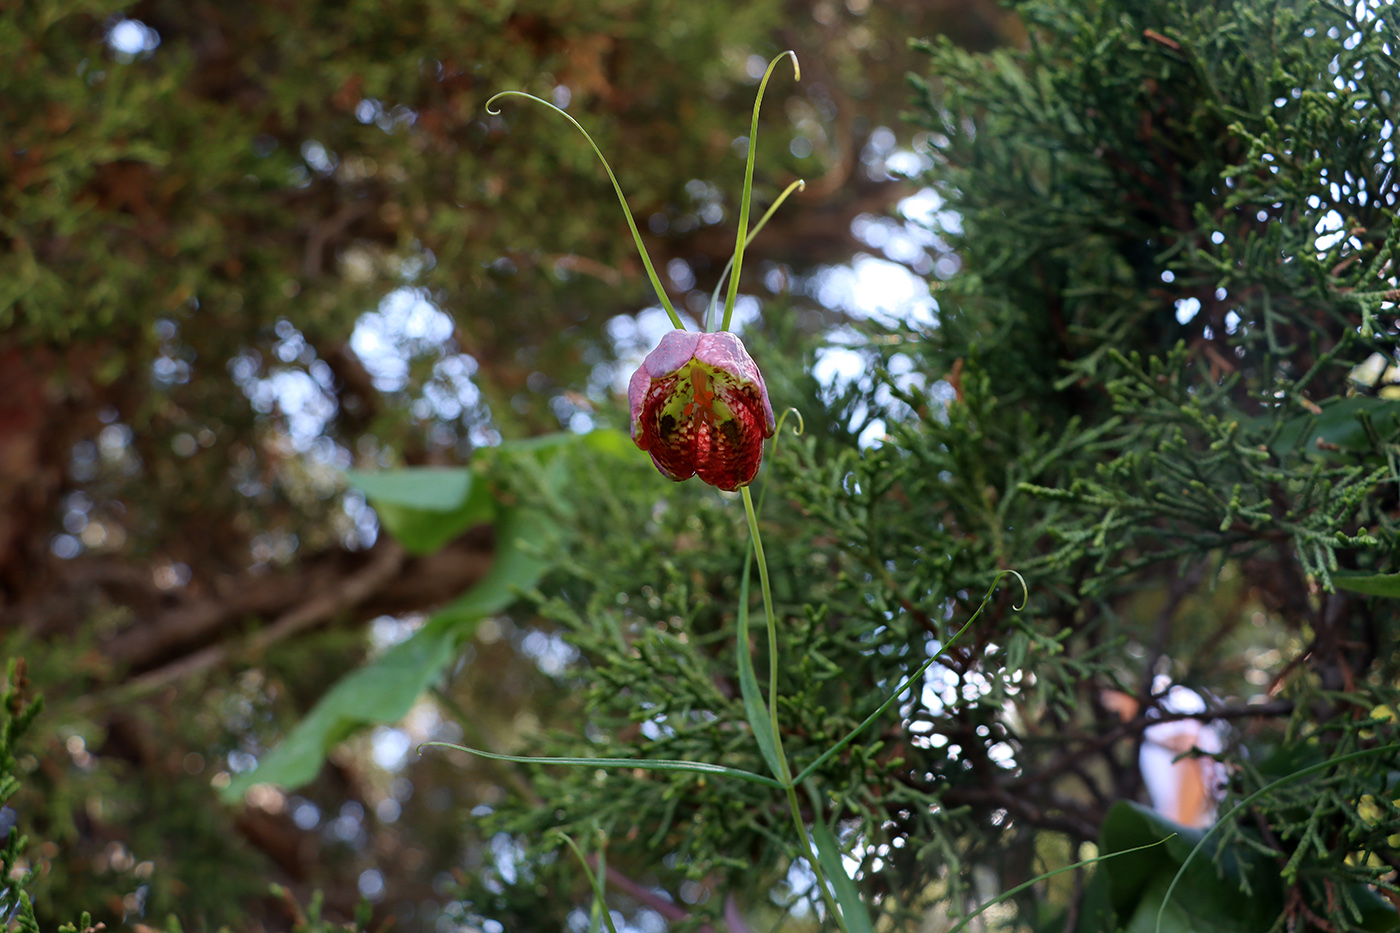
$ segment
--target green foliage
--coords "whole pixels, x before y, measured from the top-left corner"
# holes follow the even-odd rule
[[[756,727],[765,639],[753,643],[746,541],[733,504],[687,485],[661,492],[647,476],[577,467],[580,508],[561,519],[567,555],[541,585],[540,614],[564,627],[588,660],[580,724],[540,749],[560,756],[690,760],[761,773],[779,745],[819,792],[807,816],[833,879],[847,878],[885,925],[911,924],[936,904],[954,915],[978,900],[977,873],[990,870],[1002,888],[1071,861],[1039,861],[1046,838],[1101,842],[1105,854],[1160,842],[1181,828],[1121,800],[1141,794],[1135,749],[1166,703],[1163,679],[1194,685],[1216,716],[1239,726],[1221,758],[1235,768],[1218,843],[1189,866],[1190,836],[1101,864],[1082,897],[1034,884],[1017,897],[1025,918],[1072,909],[1079,929],[1152,929],[1177,872],[1179,891],[1161,912],[1163,929],[1382,928],[1379,894],[1400,895],[1390,840],[1400,831],[1389,780],[1400,757],[1397,615],[1386,580],[1393,575],[1400,424],[1384,398],[1353,397],[1352,370],[1372,351],[1396,360],[1392,253],[1397,208],[1389,111],[1400,90],[1387,42],[1389,8],[1354,13],[1325,4],[1035,1],[1016,5],[1030,32],[1025,48],[982,56],[934,43],[916,114],[948,212],[933,221],[964,267],[938,289],[939,327],[924,332],[864,324],[866,375],[842,394],[824,393],[797,365],[791,344],[753,348],[754,356],[815,428],[770,461],[775,503],[761,516],[777,620],[777,734]],[[535,763],[530,773],[543,805],[508,807],[491,822],[523,843],[601,826],[611,839],[610,859],[671,888],[689,877],[758,909],[798,857],[782,806],[767,788],[678,771],[582,772]],[[887,690],[948,640],[995,569],[1015,567],[1030,577],[1030,607],[1016,616],[1004,596],[923,683],[835,757],[820,756],[879,706]],[[1338,766],[1297,783],[1302,752]],[[884,443],[861,449],[852,436],[880,417]],[[1132,696],[1137,710],[1121,717],[1105,703],[1107,689]],[[836,875],[831,851],[843,843],[860,865]],[[1293,761],[1266,776],[1251,761]],[[720,897],[697,911],[715,918]]]
[[[561,469],[561,452],[580,446],[609,457],[630,450],[604,430],[584,436],[556,435],[498,446],[473,469],[410,469],[379,473],[351,472],[348,479],[364,491],[377,510],[386,527],[409,552],[429,553],[472,527],[489,523],[496,529],[496,549],[492,567],[476,585],[434,613],[418,631],[365,666],[340,679],[256,770],[241,774],[221,792],[227,801],[238,802],[253,784],[267,782],[295,789],[314,780],[327,754],[346,737],[368,725],[398,723],[426,689],[435,684],[483,619],[504,610],[538,582],[550,565],[550,544],[559,531],[544,506],[563,503],[559,497],[567,476]],[[501,476],[511,472],[534,477],[543,484],[528,501],[500,495]]]
[[[629,213],[703,228],[696,190],[737,190],[733,142],[750,36],[781,18],[778,5],[544,3],[528,11],[435,3],[269,5],[206,32],[203,8],[152,1],[131,7],[168,38],[156,53],[122,57],[100,39],[118,4],[14,5],[0,13],[3,161],[0,321],[18,324],[13,366],[34,368],[33,397],[67,404],[59,449],[108,425],[118,436],[79,484],[141,554],[181,559],[204,585],[251,565],[250,540],[275,532],[309,550],[341,539],[336,463],[374,467],[349,473],[403,551],[429,561],[475,528],[495,531],[493,569],[401,644],[343,675],[364,640],[331,633],[210,690],[222,715],[175,722],[221,753],[256,751],[286,708],[313,709],[230,793],[267,779],[300,786],[347,735],[404,716],[427,687],[491,755],[438,786],[447,802],[415,827],[443,864],[463,865],[452,921],[517,929],[566,929],[587,903],[594,928],[661,887],[676,925],[716,923],[727,913],[793,929],[842,917],[850,929],[908,929],[1014,894],[1001,925],[1084,930],[1393,929],[1400,722],[1400,615],[1396,609],[1400,419],[1385,392],[1353,376],[1370,354],[1397,359],[1394,11],[1285,0],[1021,0],[1024,43],[987,55],[934,41],[910,116],[942,205],[930,218],[933,247],[961,269],[935,265],[936,328],[856,321],[842,334],[865,370],[841,388],[815,382],[812,351],[775,299],[746,336],[780,408],[800,407],[810,428],[769,457],[761,527],[773,620],[757,616],[749,559],[755,543],[733,496],[660,480],[619,430],[484,447],[567,419],[520,386],[572,384],[602,357],[604,318],[650,300],[585,144],[553,141],[551,114],[480,116],[502,86],[569,92],[630,192]],[[1145,808],[1136,751],[1167,706],[1166,682],[1194,686],[1222,725],[1230,784],[1216,833],[1193,835]],[[111,792],[131,771],[74,766],[38,778],[52,836],[79,845],[84,799],[117,800],[145,850],[222,842],[223,817],[164,814],[165,782]],[[354,391],[337,345],[364,309],[401,287],[460,315],[452,346],[410,352],[410,371],[392,392]],[[336,386],[323,459],[295,458],[260,380],[284,375]],[[503,631],[568,638],[574,664],[501,673],[487,653]],[[481,367],[480,404],[457,419],[414,414],[468,352]],[[1024,612],[1002,590],[965,638],[952,642],[996,574],[1013,568],[1029,578]],[[238,898],[227,878],[190,875],[196,913],[217,919]],[[754,175],[773,193],[802,160],[766,147]],[[558,853],[560,838],[595,839],[608,839],[580,869]],[[23,840],[6,841],[3,905],[31,878],[14,874]],[[53,861],[49,890],[85,894],[77,869]],[[396,471],[481,447],[469,468]],[[246,881],[241,849],[196,860]],[[11,725],[5,726],[0,799],[14,793]],[[72,650],[48,660],[67,677],[92,675]],[[594,420],[610,419],[604,374],[591,390]],[[123,604],[107,627],[130,633],[144,617]],[[292,925],[326,930],[317,900]],[[1135,713],[1109,708],[1110,690],[1133,701]],[[818,866],[833,889],[803,884]],[[60,340],[84,349],[54,362]],[[582,256],[606,274],[577,275]]]
[[[15,814],[7,805],[21,786],[19,762],[16,757],[17,742],[28,732],[44,707],[42,697],[27,697],[29,682],[24,659],[10,659],[7,664],[4,689],[0,696],[0,805],[7,814]],[[12,824],[7,828],[0,852],[0,915],[8,927],[23,933],[40,933],[41,928],[36,918],[30,889],[35,879],[35,872],[28,862],[29,837]],[[84,911],[77,927],[70,923],[58,928],[61,933],[91,930],[90,915]]]
[[[0,621],[4,654],[24,652],[51,705],[15,800],[42,841],[32,859],[37,922],[49,930],[81,903],[109,928],[177,913],[186,930],[286,928],[289,907],[265,894],[268,874],[297,890],[326,889],[326,917],[350,917],[361,872],[381,868],[387,883],[377,911],[427,929],[451,899],[438,877],[444,866],[478,866],[486,845],[468,811],[492,804],[510,776],[488,766],[450,772],[442,755],[388,775],[368,753],[424,683],[443,687],[415,715],[464,706],[466,723],[518,751],[537,724],[573,715],[568,682],[535,667],[520,643],[541,633],[516,598],[550,564],[555,525],[531,499],[549,486],[522,460],[513,499],[484,481],[496,442],[608,417],[617,356],[633,351],[626,324],[652,301],[602,177],[580,139],[553,144],[553,116],[517,107],[493,117],[484,104],[501,88],[520,87],[559,103],[589,125],[629,194],[627,209],[663,269],[690,267],[696,286],[662,276],[682,314],[691,313],[732,250],[743,132],[752,102],[751,60],[793,43],[812,69],[807,86],[772,83],[756,172],[760,210],[798,173],[821,181],[764,233],[739,288],[850,258],[850,218],[894,203],[900,186],[867,174],[866,142],[902,105],[896,86],[912,59],[902,32],[949,27],[982,48],[1008,23],[983,2],[948,13],[913,0],[791,9],[775,3],[378,2],[197,6],[164,0],[77,0],[0,8],[0,162]],[[413,491],[373,485],[401,467],[456,466],[470,459],[471,482]],[[263,787],[242,807],[221,804],[218,790],[244,786],[255,758],[267,774],[319,776],[292,795]],[[450,632],[380,655],[382,636],[428,618]],[[494,560],[490,582],[460,594]],[[358,806],[362,833],[344,838]],[[332,686],[364,664],[350,688]],[[345,489],[348,466],[365,487]]]

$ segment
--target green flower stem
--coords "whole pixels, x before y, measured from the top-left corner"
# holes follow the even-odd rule
[[[782,748],[777,711],[778,654],[775,617],[768,572],[755,510],[749,487],[745,486],[741,490],[750,530],[753,552],[757,562],[768,630],[770,658],[770,678],[768,711],[773,737],[777,747],[780,772],[777,776],[785,791],[794,825],[803,856],[816,876],[817,883],[829,912],[844,933],[850,933],[846,921],[831,892],[830,885],[812,847],[803,818],[790,767]],[[739,650],[747,650],[746,643]]]
[[[685,330],[684,325],[669,299],[644,246],[630,209],[617,179],[605,157],[587,130],[565,111],[551,103],[528,93],[519,91],[505,91],[495,95],[486,102],[487,113],[498,114],[500,110],[492,108],[496,101],[505,96],[521,97],[538,103],[561,115],[580,131],[602,163],[616,193],[632,236],[652,286],[675,329]],[[745,217],[748,202],[746,186],[745,202]],[[752,166],[750,162],[749,177],[751,184]],[[741,231],[740,242],[745,241]]]
[[[784,773],[778,777],[791,788],[791,774],[785,757],[782,753],[778,719],[777,698],[778,655],[776,629],[768,571],[755,511],[748,486],[741,489],[749,525],[754,554],[756,558],[764,604],[770,655],[770,676],[768,709],[772,730],[778,746]]]
[[[751,244],[757,235],[789,196],[796,191],[805,190],[805,180],[799,179],[790,184],[765,212],[759,221],[748,234],[744,242],[744,248]],[[701,330],[708,330],[710,319],[715,316],[718,306],[718,297],[734,264],[733,256],[727,262],[717,282],[703,320]]]
[[[747,242],[748,219],[750,210],[759,112],[766,85],[778,63],[785,57],[790,57],[794,66],[795,80],[800,80],[800,69],[795,52],[785,51],[770,62],[760,83],[753,110],[747,156],[734,259],[721,330],[729,330],[740,277],[743,250]]]
[[[593,918],[595,925],[599,914],[611,933],[617,933],[606,904],[605,896],[606,862],[605,834],[599,829],[598,834],[598,866],[596,872],[591,868],[585,855],[576,842],[568,834],[559,833],[562,839],[574,853],[581,865],[594,895],[593,908]]]

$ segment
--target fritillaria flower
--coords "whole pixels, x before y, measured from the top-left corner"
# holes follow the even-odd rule
[[[761,373],[738,337],[728,332],[703,333],[674,330],[666,334],[633,375],[629,385],[632,436],[638,447],[648,452],[661,473],[678,482],[697,474],[703,482],[731,492],[751,483],[759,470],[764,440],[775,432],[775,418]]]

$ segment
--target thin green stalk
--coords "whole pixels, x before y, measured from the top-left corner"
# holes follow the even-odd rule
[[[580,862],[594,896],[594,911],[601,913],[601,918],[611,933],[617,933],[606,904],[606,852],[604,843],[605,835],[599,830],[599,845],[598,868],[596,873],[592,870],[584,853],[573,839],[568,835],[563,833],[559,834]]]
[[[791,782],[791,774],[781,750],[777,705],[778,660],[776,629],[768,572],[755,511],[749,487],[745,486],[741,491],[749,524],[753,549],[759,570],[761,589],[763,596],[770,654],[769,717],[782,760],[784,773],[780,778],[786,782]]]
[[[800,80],[800,69],[795,52],[785,51],[770,62],[760,83],[753,110],[741,203],[733,267],[721,330],[729,331],[740,276],[743,250],[747,242],[747,235],[755,157],[759,112],[766,85],[778,63],[785,57],[790,57],[794,66],[795,80]]]
[[[496,101],[503,97],[512,96],[522,97],[539,103],[562,116],[581,132],[602,163],[623,209],[623,213],[651,284],[674,327],[684,331],[684,325],[669,299],[645,248],[620,185],[607,160],[586,129],[565,111],[551,103],[528,93],[519,91],[504,91],[493,96],[486,102],[487,113],[498,114],[499,109],[492,109]],[[748,202],[745,197],[745,211]]]
[[[777,712],[777,648],[776,625],[768,573],[760,532],[749,487],[745,486],[741,490],[751,535],[752,549],[758,565],[769,637],[770,663],[770,686],[768,712],[774,740],[777,745],[780,770],[779,778],[787,795],[791,815],[803,855],[816,876],[817,883],[829,912],[836,920],[843,933],[850,933],[845,919],[831,892],[829,882],[813,850],[802,816],[790,767],[782,748]],[[747,650],[746,642],[739,650]]]
[[[831,885],[811,845],[805,824],[802,819],[800,806],[794,785],[790,784],[786,788],[790,810],[802,849],[802,853],[816,877],[816,883],[821,892],[828,911],[836,921],[842,933],[851,933],[845,917],[831,892]]]
[[[805,190],[805,180],[798,179],[787,187],[766,211],[744,241],[744,250],[750,244],[788,197],[795,191]],[[734,257],[731,256],[724,267],[713,292],[702,323],[702,330],[708,330],[710,320],[718,309],[718,297],[734,264]]]

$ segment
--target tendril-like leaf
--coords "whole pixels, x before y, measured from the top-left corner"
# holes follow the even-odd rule
[[[684,325],[668,297],[644,245],[618,180],[605,157],[587,130],[567,112],[549,102],[528,93],[519,91],[504,91],[493,96],[486,102],[487,113],[498,114],[500,109],[493,109],[496,102],[503,97],[511,96],[520,97],[539,103],[562,116],[581,132],[601,162],[614,188],[630,231],[652,286],[674,327],[684,331]]]
[[[744,242],[744,248],[751,244],[757,235],[789,196],[796,191],[805,190],[805,180],[799,179],[790,184],[779,196],[767,210],[758,222],[748,234]],[[702,323],[702,329],[708,329],[710,319],[714,317],[718,307],[718,296],[735,264],[732,255],[727,262],[717,282],[706,311],[705,319]]]
[[[760,83],[753,110],[749,139],[736,245],[730,284],[726,300],[721,330],[729,330],[739,282],[744,248],[747,244],[748,219],[750,210],[759,113],[764,92],[769,79],[779,62],[785,57],[790,57],[793,63],[795,80],[800,80],[800,68],[796,54],[789,50],[774,58],[769,64]]]

